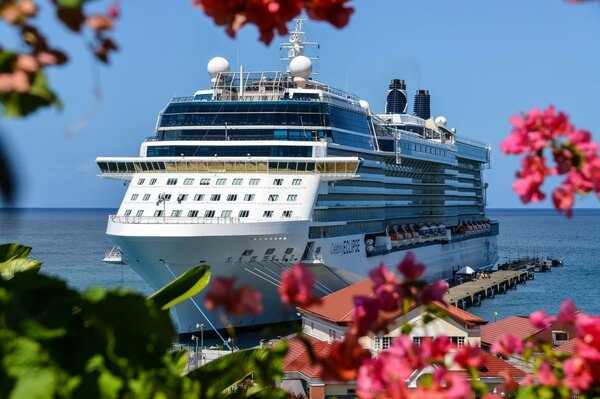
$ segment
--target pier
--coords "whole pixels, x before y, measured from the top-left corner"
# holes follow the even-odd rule
[[[493,298],[495,295],[508,293],[508,291],[516,288],[518,284],[525,284],[527,280],[535,278],[534,265],[530,265],[525,268],[517,270],[502,270],[494,272],[488,274],[489,277],[468,281],[450,288],[444,298],[446,302],[462,309],[472,306],[480,304],[483,299],[488,298]]]

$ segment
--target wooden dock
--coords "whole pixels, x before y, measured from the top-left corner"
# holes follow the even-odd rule
[[[482,278],[475,280],[465,282],[449,289],[444,298],[446,302],[462,309],[479,304],[486,298],[491,298],[499,294],[503,294],[512,289],[516,289],[517,284],[525,284],[527,280],[534,278],[534,267],[531,266],[524,269],[516,270],[501,270],[489,274],[489,278]]]

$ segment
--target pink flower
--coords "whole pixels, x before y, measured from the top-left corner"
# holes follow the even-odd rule
[[[464,345],[456,351],[455,355],[454,360],[456,364],[463,368],[468,368],[479,369],[484,365],[484,360],[481,353],[481,349],[479,347],[470,345]]]
[[[545,329],[550,327],[552,322],[553,318],[549,316],[546,312],[542,311],[535,311],[529,315],[529,320],[536,328]]]
[[[238,289],[234,289],[235,277],[224,277],[218,276],[212,280],[208,291],[205,296],[205,305],[207,309],[214,310],[221,305],[230,315],[239,316],[248,313],[256,315],[262,313],[263,308],[262,303],[262,294],[248,285],[241,285]]]
[[[320,298],[317,298],[312,295],[315,280],[312,274],[307,268],[300,264],[296,264],[289,270],[282,273],[281,284],[279,288],[279,294],[282,302],[290,306],[294,306],[305,307],[321,301]]]
[[[574,192],[567,190],[563,188],[555,188],[553,192],[552,198],[555,209],[561,211],[565,211],[568,218],[572,217],[572,210],[574,203],[575,198],[574,197]]]
[[[564,384],[577,393],[578,393],[589,389],[593,381],[593,377],[589,367],[585,360],[576,356],[565,361],[563,365],[563,370],[565,374]]]
[[[344,381],[356,379],[359,368],[363,362],[370,358],[370,352],[362,347],[358,341],[358,337],[352,334],[347,334],[342,341],[334,341],[331,350],[327,356],[318,359],[318,363],[322,366],[321,378],[325,380]]]
[[[576,305],[572,300],[568,299],[561,303],[559,313],[557,317],[557,320],[562,322],[573,323],[575,322],[576,314]]]
[[[386,284],[390,284],[395,285],[399,283],[398,279],[395,276],[390,270],[386,268],[384,264],[380,264],[378,267],[374,268],[369,271],[369,276],[374,283],[375,288]]]
[[[547,386],[554,386],[558,385],[558,380],[553,371],[551,366],[547,362],[542,362],[539,366],[537,374],[540,384]]]
[[[447,336],[440,336],[433,339],[427,338],[421,339],[421,356],[426,359],[432,362],[443,363],[447,354],[452,347],[452,344],[450,340]]]
[[[354,322],[353,331],[357,336],[363,336],[367,334],[367,332],[372,331],[377,332],[383,328],[379,321],[379,304],[377,299],[364,296],[355,296],[353,299],[354,303],[354,307],[352,315],[353,321]]]
[[[521,353],[524,347],[521,339],[514,335],[508,334],[503,334],[492,344],[491,348],[491,352],[502,356],[507,357],[514,353]]]
[[[449,287],[448,283],[444,280],[440,280],[428,285],[419,293],[418,298],[421,303],[425,304],[429,304],[432,302],[437,301],[444,302],[443,298],[447,291]]]
[[[554,174],[554,172],[546,167],[544,158],[537,156],[526,156],[521,162],[522,170],[517,173],[517,175],[520,179],[513,183],[513,189],[520,197],[523,203],[527,203],[532,201],[537,202],[541,201],[545,198],[545,194],[539,190],[545,179],[546,175]]]
[[[416,257],[412,251],[408,251],[402,261],[398,264],[397,268],[400,273],[404,276],[406,280],[415,280],[419,279],[422,275],[426,266],[416,261]]]

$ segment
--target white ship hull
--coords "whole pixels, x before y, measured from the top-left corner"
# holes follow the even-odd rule
[[[117,223],[109,223],[108,233],[123,250],[124,261],[154,289],[160,288],[195,264],[210,264],[213,274],[223,276],[235,276],[238,284],[249,284],[261,292],[265,309],[260,316],[248,315],[227,321],[240,331],[296,319],[296,311],[282,306],[277,292],[282,271],[299,262],[299,258],[307,243],[308,222],[273,223],[259,223],[252,226],[245,224],[242,230],[254,232],[246,234],[219,236],[185,235],[180,225],[136,225],[137,229],[133,229],[130,223],[125,230]],[[367,277],[370,269],[382,263],[392,269],[405,255],[408,250],[400,250],[377,256],[366,257],[363,234],[329,239],[315,240],[314,248],[322,247],[320,255],[310,262],[304,262],[317,277],[317,293],[325,295]],[[437,243],[409,249],[414,252],[418,260],[427,265],[426,276],[429,280],[452,277],[452,270],[462,265],[469,265],[475,268],[493,265],[497,259],[496,236],[484,236],[446,244]],[[198,322],[217,329],[225,328],[220,313],[205,310],[202,305],[204,301],[202,292],[195,299],[195,304],[189,300],[174,307],[179,333],[193,332]],[[283,253],[286,248],[294,248],[293,256],[284,260],[276,256],[252,260],[249,255],[231,259],[231,254],[239,254],[251,249],[254,253],[264,253],[270,248],[276,248],[275,253]],[[194,228],[203,230],[215,226],[197,225],[188,228],[188,234],[194,234]],[[153,235],[153,229],[162,231],[162,236]],[[179,236],[173,236],[172,230],[177,229]],[[357,245],[346,244],[354,241]],[[266,234],[267,227],[271,234]]]

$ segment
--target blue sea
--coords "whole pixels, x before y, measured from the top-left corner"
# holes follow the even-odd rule
[[[518,210],[489,210],[488,217],[500,221],[500,234],[498,238],[501,262],[518,257],[538,255],[544,257],[551,256],[563,259],[565,267],[553,269],[550,273],[537,273],[535,279],[504,295],[498,295],[493,299],[485,300],[480,307],[470,307],[469,311],[487,320],[494,321],[494,311],[499,319],[513,315],[526,315],[535,310],[541,309],[554,314],[563,299],[572,298],[581,310],[594,314],[600,314],[600,210],[576,210],[573,219],[568,219],[552,210]],[[14,242],[23,243],[33,247],[31,257],[45,261],[42,272],[65,279],[70,286],[81,291],[93,286],[114,287],[128,287],[146,294],[151,292],[150,287],[126,266],[102,263],[103,254],[113,246],[105,233],[107,216],[116,211],[112,209],[30,209],[22,210],[0,209],[0,242]]]

